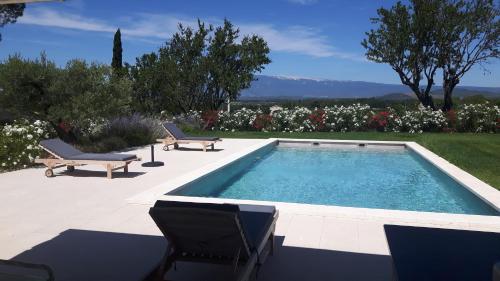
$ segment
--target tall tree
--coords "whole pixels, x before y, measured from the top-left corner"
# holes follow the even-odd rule
[[[424,106],[435,108],[430,92],[434,82],[434,77],[439,66],[437,58],[438,49],[434,43],[437,8],[441,0],[411,0],[409,5],[405,5],[399,2],[389,9],[381,8],[377,10],[378,17],[371,19],[373,24],[379,25],[365,34],[368,36],[362,41],[362,45],[366,50],[366,55],[368,59],[377,63],[387,63],[397,73],[402,83],[410,88]],[[426,83],[425,87],[420,84],[425,77]]]
[[[242,89],[248,88],[254,77],[254,73],[262,70],[265,64],[269,63],[267,43],[259,36],[245,36],[239,41],[239,30],[232,25],[229,21],[225,20],[224,25],[214,28],[199,21],[197,28],[185,27],[180,24],[178,32],[156,53],[143,56],[137,59],[136,65],[131,67],[131,73],[134,84],[134,89],[139,89],[136,94],[135,100],[139,102],[138,108],[153,108],[158,111],[156,107],[146,102],[151,96],[161,103],[162,110],[168,109],[173,113],[185,113],[191,110],[218,110],[227,98],[236,100]]]
[[[121,32],[119,28],[118,28],[114,35],[113,46],[113,54],[112,61],[111,65],[114,70],[120,71],[122,68],[122,51],[123,53],[121,38]]]
[[[205,104],[212,110],[219,109],[226,100],[236,100],[243,89],[250,87],[250,83],[254,80],[254,73],[262,70],[266,64],[271,62],[267,55],[269,51],[267,44],[261,37],[255,35],[251,36],[245,36],[238,44],[239,33],[239,29],[235,28],[232,23],[226,19],[223,25],[215,29],[213,36],[210,40],[208,51],[207,59],[209,66],[208,82],[205,97],[208,99]]]
[[[447,111],[452,108],[452,93],[456,86],[460,83],[460,79],[475,65],[481,65],[485,70],[485,65],[490,59],[500,58],[500,4],[495,4],[493,0],[446,0],[441,7],[436,27],[438,34],[436,41],[439,48],[439,58],[443,71],[443,82],[444,102],[442,110]]]
[[[16,22],[18,17],[22,16],[25,8],[25,4],[24,3],[22,4],[0,4],[0,28],[1,28],[7,24],[14,23]],[[0,33],[0,42],[2,38],[1,34]]]

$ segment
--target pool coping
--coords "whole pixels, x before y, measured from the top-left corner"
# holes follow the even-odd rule
[[[195,202],[270,205],[274,205],[281,211],[297,214],[329,216],[363,220],[382,220],[397,223],[406,223],[422,225],[467,227],[483,225],[500,225],[500,216],[490,216],[443,213],[364,208],[320,205],[268,201],[182,196],[165,194],[223,167],[257,150],[273,143],[282,142],[300,142],[326,144],[378,145],[403,146],[418,154],[472,193],[496,210],[500,212],[500,191],[487,184],[456,166],[415,142],[397,141],[336,140],[320,139],[303,139],[269,138],[229,156],[188,173],[172,179],[127,199],[127,203],[133,204],[152,205],[158,200],[173,200]]]

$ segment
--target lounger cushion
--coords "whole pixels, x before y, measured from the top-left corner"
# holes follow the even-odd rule
[[[176,139],[178,140],[195,141],[216,141],[220,139],[221,138],[215,137],[196,137],[188,136],[186,137]]]
[[[263,240],[267,231],[273,222],[276,211],[274,206],[250,205],[239,205],[240,210],[239,214],[240,220],[250,248],[256,249]]]
[[[186,137],[186,136],[174,123],[166,122],[162,124],[166,130],[170,132],[175,139],[181,139]]]
[[[221,138],[215,137],[202,137],[204,136],[198,137],[188,136],[183,133],[174,123],[166,122],[163,125],[166,130],[169,131],[176,140],[193,141],[216,141],[220,139]]]
[[[493,265],[500,260],[500,233],[461,230],[389,225],[385,225],[384,227],[397,276],[399,281],[420,280],[492,280]]]
[[[66,159],[79,154],[83,154],[83,152],[57,138],[53,138],[55,139],[42,140],[40,143],[41,146],[51,152],[64,159]]]
[[[127,161],[136,159],[137,157],[136,155],[128,154],[106,153],[81,153],[83,154],[74,155],[70,157],[69,157],[65,159],[72,160],[87,160],[106,161]]]

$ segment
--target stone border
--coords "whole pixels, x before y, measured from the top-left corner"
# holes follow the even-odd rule
[[[275,205],[280,211],[295,214],[327,216],[363,220],[372,220],[405,224],[468,228],[476,226],[493,226],[498,227],[500,223],[500,216],[489,216],[426,212],[348,207],[265,201],[182,196],[165,194],[227,165],[265,146],[280,142],[295,143],[311,143],[316,142],[320,144],[338,144],[390,146],[402,146],[413,151],[452,178],[462,186],[470,191],[495,209],[500,212],[500,191],[485,183],[423,147],[415,142],[393,141],[336,140],[314,139],[293,139],[271,138],[259,142],[255,145],[208,165],[154,187],[133,197],[127,199],[127,203],[152,205],[158,200],[173,200],[195,202],[270,205]]]

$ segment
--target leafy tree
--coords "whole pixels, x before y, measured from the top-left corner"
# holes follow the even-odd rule
[[[53,122],[58,122],[63,121],[69,124],[73,129],[73,133],[87,137],[91,135],[101,125],[107,120],[113,117],[130,114],[131,83],[127,78],[114,75],[112,70],[109,66],[100,64],[93,63],[89,64],[81,60],[73,60],[68,62],[64,70],[53,87],[53,95],[58,97],[60,104],[55,104],[50,108],[49,119]]]
[[[114,70],[120,71],[122,68],[122,51],[123,51],[122,47],[121,36],[121,32],[119,28],[118,28],[114,36],[113,45],[113,54],[111,66]]]
[[[7,24],[14,23],[16,22],[18,17],[22,16],[25,8],[25,4],[21,4],[6,4],[0,5],[0,28],[6,25]],[[0,42],[2,38],[0,33]]]
[[[131,67],[131,73],[136,93],[134,97],[134,105],[138,108],[149,108],[155,112],[166,109],[173,113],[183,113],[194,110],[218,109],[229,98],[233,100],[237,99],[242,90],[249,87],[251,82],[254,78],[254,73],[263,69],[265,64],[270,62],[268,57],[269,49],[266,42],[258,36],[245,36],[239,42],[239,31],[226,19],[223,26],[214,28],[199,21],[196,29],[180,24],[178,32],[156,53],[144,55],[136,60],[136,65]],[[151,103],[151,96],[156,105],[161,105],[160,109]]]
[[[236,100],[243,89],[249,88],[251,83],[254,79],[254,72],[260,72],[264,67],[264,65],[271,62],[267,55],[269,51],[267,44],[262,38],[256,35],[250,36],[245,36],[240,43],[238,43],[239,33],[239,29],[235,28],[226,18],[223,25],[215,29],[214,34],[210,41],[207,58],[208,68],[209,72],[206,93],[206,99],[205,104],[212,110],[218,109],[227,99]]]
[[[132,66],[128,65],[130,75],[133,87],[132,98],[132,105],[135,110],[141,112],[158,113],[167,108],[168,105],[165,101],[165,96],[169,93],[164,87],[166,79],[162,79],[163,73],[167,73],[170,71],[161,72],[157,69],[160,69],[159,64],[159,59],[156,53],[152,53],[150,54],[146,54],[136,59],[136,63]]]
[[[167,89],[171,92],[167,94],[167,99],[176,108],[185,113],[191,110],[202,108],[202,100],[205,92],[208,75],[206,52],[208,34],[212,31],[212,27],[206,27],[204,23],[198,20],[198,29],[194,30],[189,27],[185,27],[179,23],[179,30],[166,45],[159,50],[160,62],[160,71],[168,71],[163,73],[167,83]]]
[[[376,62],[389,64],[400,76],[402,83],[410,87],[423,105],[435,108],[430,92],[437,69],[442,69],[443,77],[444,100],[442,109],[446,111],[451,110],[453,103],[452,94],[454,89],[459,83],[461,78],[476,64],[483,66],[491,59],[500,58],[500,7],[492,0],[411,0],[407,6],[399,2],[389,9],[382,8],[378,10],[378,17],[373,19],[373,23],[378,24],[378,28],[367,33],[367,38],[361,43],[367,50],[366,54],[369,59]],[[424,75],[427,81],[426,87],[421,89],[420,83]]]
[[[60,129],[59,125],[63,122],[67,123],[73,128],[72,132],[87,136],[99,125],[109,118],[130,113],[129,105],[132,88],[131,82],[128,78],[113,75],[112,70],[109,66],[97,64],[88,64],[84,61],[78,60],[72,60],[63,68],[59,68],[43,54],[36,60],[24,59],[17,55],[9,57],[6,61],[0,64],[0,104],[12,117],[17,118],[39,119],[51,122],[61,137],[67,137],[68,132]]]
[[[434,43],[437,8],[441,0],[411,0],[408,6],[398,2],[389,9],[381,8],[377,10],[378,17],[372,19],[372,23],[378,25],[377,29],[373,29],[366,33],[367,38],[362,41],[362,46],[366,48],[366,55],[369,60],[379,63],[387,63],[399,75],[401,82],[412,90],[423,105],[434,108],[434,103],[430,94],[434,81],[434,77],[439,65],[437,58],[438,48]],[[426,78],[426,87],[421,86],[421,80]]]
[[[439,48],[439,57],[443,72],[443,83],[444,99],[443,110],[447,111],[451,109],[453,104],[452,93],[456,86],[460,83],[460,79],[475,65],[479,65],[484,68],[486,63],[491,59],[500,58],[500,6],[495,4],[493,0],[448,0],[443,2],[437,23],[438,35],[436,41]]]
[[[39,59],[31,60],[22,58],[18,55],[11,56],[0,65],[0,103],[5,111],[14,118],[24,117],[36,119],[48,120],[49,111],[51,106],[59,102],[59,99],[52,93],[52,87],[57,80],[61,70],[57,68],[55,64],[47,59],[46,55],[42,53]]]

